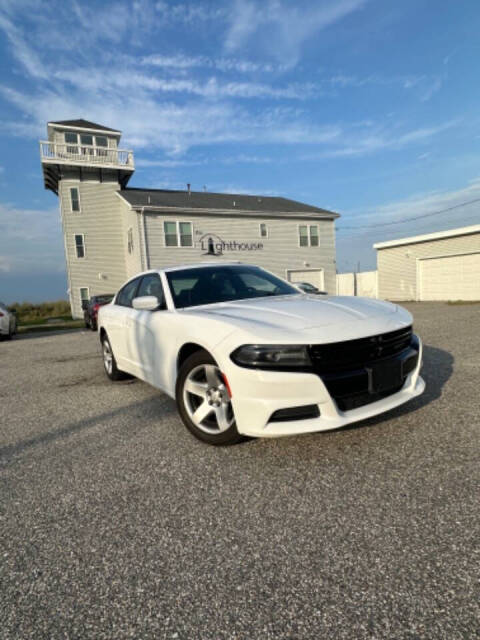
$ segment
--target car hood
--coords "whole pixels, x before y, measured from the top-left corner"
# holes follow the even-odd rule
[[[412,318],[409,312],[391,303],[366,298],[300,295],[266,297],[229,302],[187,309],[183,312],[222,321],[250,336],[254,339],[267,339],[273,342],[288,340],[295,342],[305,340],[312,342],[319,340],[330,342],[351,339],[399,329],[412,323]]]

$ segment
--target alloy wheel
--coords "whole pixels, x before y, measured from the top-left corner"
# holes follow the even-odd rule
[[[184,406],[191,420],[200,430],[210,434],[217,434],[228,430],[235,421],[229,393],[219,368],[212,364],[202,364],[193,368],[188,374],[184,382],[183,393]]]

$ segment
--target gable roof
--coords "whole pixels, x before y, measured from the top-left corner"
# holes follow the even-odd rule
[[[117,192],[133,208],[174,208],[204,211],[209,210],[215,210],[219,213],[223,211],[248,212],[255,212],[280,215],[299,214],[305,214],[332,219],[339,217],[338,213],[319,208],[286,198],[257,195],[231,194],[219,193],[186,191],[180,190],[156,190],[133,188],[127,188]]]
[[[110,131],[116,133],[121,133],[120,131],[95,123],[81,119],[76,119],[74,120],[52,121],[48,124],[56,125],[67,126],[78,128],[82,128],[92,130]]]
[[[372,246],[376,249],[381,249],[417,243],[450,238],[465,235],[480,233],[480,224],[463,227],[454,229],[415,236],[377,243]]]

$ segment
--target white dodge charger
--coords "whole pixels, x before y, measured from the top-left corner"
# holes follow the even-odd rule
[[[362,298],[307,295],[285,281],[258,267],[237,263],[204,263],[148,271],[129,280],[116,295],[111,304],[100,307],[98,324],[105,369],[110,380],[118,380],[127,375],[136,376],[175,398],[183,422],[196,437],[213,444],[232,444],[245,435],[259,437],[288,435],[332,429],[379,414],[404,403],[423,392],[425,384],[419,374],[422,360],[422,343],[412,330],[412,316],[405,309],[390,303]]]

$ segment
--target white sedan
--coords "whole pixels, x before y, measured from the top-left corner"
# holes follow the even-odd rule
[[[412,330],[412,316],[403,308],[386,302],[356,297],[317,296],[300,293],[296,287],[259,267],[237,263],[204,263],[147,271],[129,280],[116,295],[111,304],[100,307],[98,324],[105,369],[109,379],[118,380],[128,374],[138,377],[175,398],[181,418],[189,430],[200,439],[213,444],[232,444],[245,435],[259,437],[288,435],[332,429],[379,414],[406,402],[424,392],[425,384],[419,374],[422,357],[422,343]]]
[[[7,307],[4,303],[0,302],[0,339],[5,338],[9,339],[16,333],[17,329],[17,320],[16,315],[14,311],[9,311]]]

